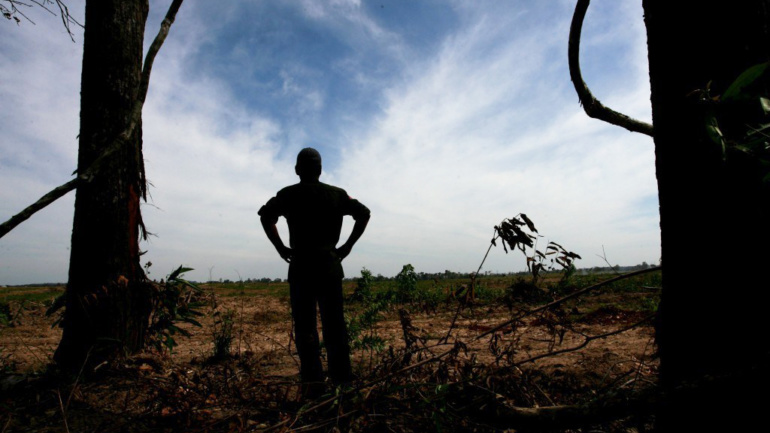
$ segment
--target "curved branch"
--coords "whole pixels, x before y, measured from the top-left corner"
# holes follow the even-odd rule
[[[174,0],[170,6],[160,28],[159,32],[151,45],[145,58],[142,74],[135,101],[128,124],[110,143],[101,155],[94,160],[89,167],[73,179],[55,188],[28,207],[0,225],[0,238],[37,212],[47,206],[74,189],[82,182],[91,182],[105,159],[114,153],[128,142],[141,118],[143,106],[149,86],[150,75],[153,63],[156,56],[167,36],[170,28],[181,5],[184,0]]]
[[[621,113],[615,111],[605,106],[592,95],[582,77],[579,60],[579,49],[582,27],[585,16],[590,0],[578,0],[576,6],[570,29],[568,52],[568,59],[570,76],[581,103],[587,115],[614,125],[622,127],[631,131],[653,136],[653,125],[639,121]]]

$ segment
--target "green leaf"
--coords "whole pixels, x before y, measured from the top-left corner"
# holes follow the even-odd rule
[[[179,276],[189,271],[193,271],[193,268],[185,267],[181,264],[177,269],[172,272],[167,278],[168,281],[177,280]]]
[[[167,337],[163,342],[163,343],[169,350],[173,350],[174,346],[176,346],[176,342],[175,341],[171,336],[167,336]]]
[[[769,114],[770,112],[770,99],[764,97],[760,97],[759,99],[760,105],[765,115]]]
[[[196,320],[191,318],[188,318],[184,321],[198,327],[202,327],[202,324]]]
[[[202,292],[203,290],[195,283],[182,279],[178,279],[179,282],[197,292]],[[191,270],[193,269],[188,269]]]
[[[534,225],[534,224],[524,213],[520,214],[521,218],[523,219],[530,231],[537,233],[538,232]]]
[[[744,89],[752,84],[760,78],[766,73],[770,61],[752,66],[739,75],[737,79],[726,89],[721,98],[722,101],[741,99],[750,97],[750,95],[744,93]]]
[[[719,126],[716,118],[713,113],[707,113],[705,120],[705,126],[707,134],[712,142],[720,146],[723,156],[725,152],[726,143],[723,135]]]

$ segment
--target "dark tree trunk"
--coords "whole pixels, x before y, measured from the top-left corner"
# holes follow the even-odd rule
[[[143,345],[150,308],[144,273],[139,263],[138,241],[141,224],[139,201],[145,192],[142,152],[141,127],[138,127],[129,144],[107,160],[92,182],[82,184],[77,188],[71,248],[71,254],[63,337],[53,359],[65,369],[79,369],[87,358],[92,362],[98,362],[122,352],[136,350]],[[82,172],[101,154],[106,146],[126,127],[136,96],[141,75],[144,29],[149,6],[147,0],[87,0],[81,92],[81,114],[78,170]]]
[[[726,164],[719,146],[709,139],[706,133],[705,114],[709,108],[692,93],[711,84],[710,95],[721,95],[730,83],[749,67],[770,59],[770,2],[765,0],[717,2],[685,1],[644,0],[644,7],[647,30],[657,172],[660,206],[663,274],[663,289],[658,328],[662,383],[669,391],[698,385],[695,392],[671,392],[671,399],[660,411],[659,426],[660,431],[749,431],[760,416],[759,408],[767,404],[767,375],[760,366],[766,365],[768,320],[767,277],[763,274],[770,256],[770,213],[762,208],[768,204],[768,189],[763,185],[761,170],[755,159],[728,152]],[[718,117],[726,135],[737,132],[729,126],[744,124],[740,107],[722,107]]]

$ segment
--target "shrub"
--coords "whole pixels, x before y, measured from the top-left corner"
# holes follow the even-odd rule
[[[213,355],[213,359],[227,359],[231,354],[231,346],[234,339],[234,335],[235,311],[229,309],[223,313],[218,311],[214,313],[214,324],[212,333],[214,346]]]
[[[182,278],[182,274],[193,269],[180,266],[174,271],[158,284],[152,284],[152,313],[150,319],[150,325],[148,329],[148,345],[159,350],[165,348],[171,351],[177,344],[174,336],[178,334],[189,337],[191,335],[188,331],[177,326],[177,324],[187,323],[201,328],[201,324],[194,317],[204,315],[196,309],[204,304],[196,301],[195,295],[199,295],[204,291],[195,284]]]
[[[373,295],[372,293],[373,277],[370,271],[365,268],[362,268],[361,273],[361,277],[357,279],[357,285],[351,299],[355,301],[367,301],[371,300]]]
[[[415,295],[417,282],[417,277],[414,268],[411,264],[406,264],[395,278],[397,287],[396,296],[398,302],[407,302],[413,300]]]

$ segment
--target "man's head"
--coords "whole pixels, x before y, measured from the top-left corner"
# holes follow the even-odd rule
[[[295,169],[295,173],[299,176],[301,180],[317,180],[320,176],[322,168],[322,161],[320,153],[314,149],[309,147],[301,150],[298,155]]]

